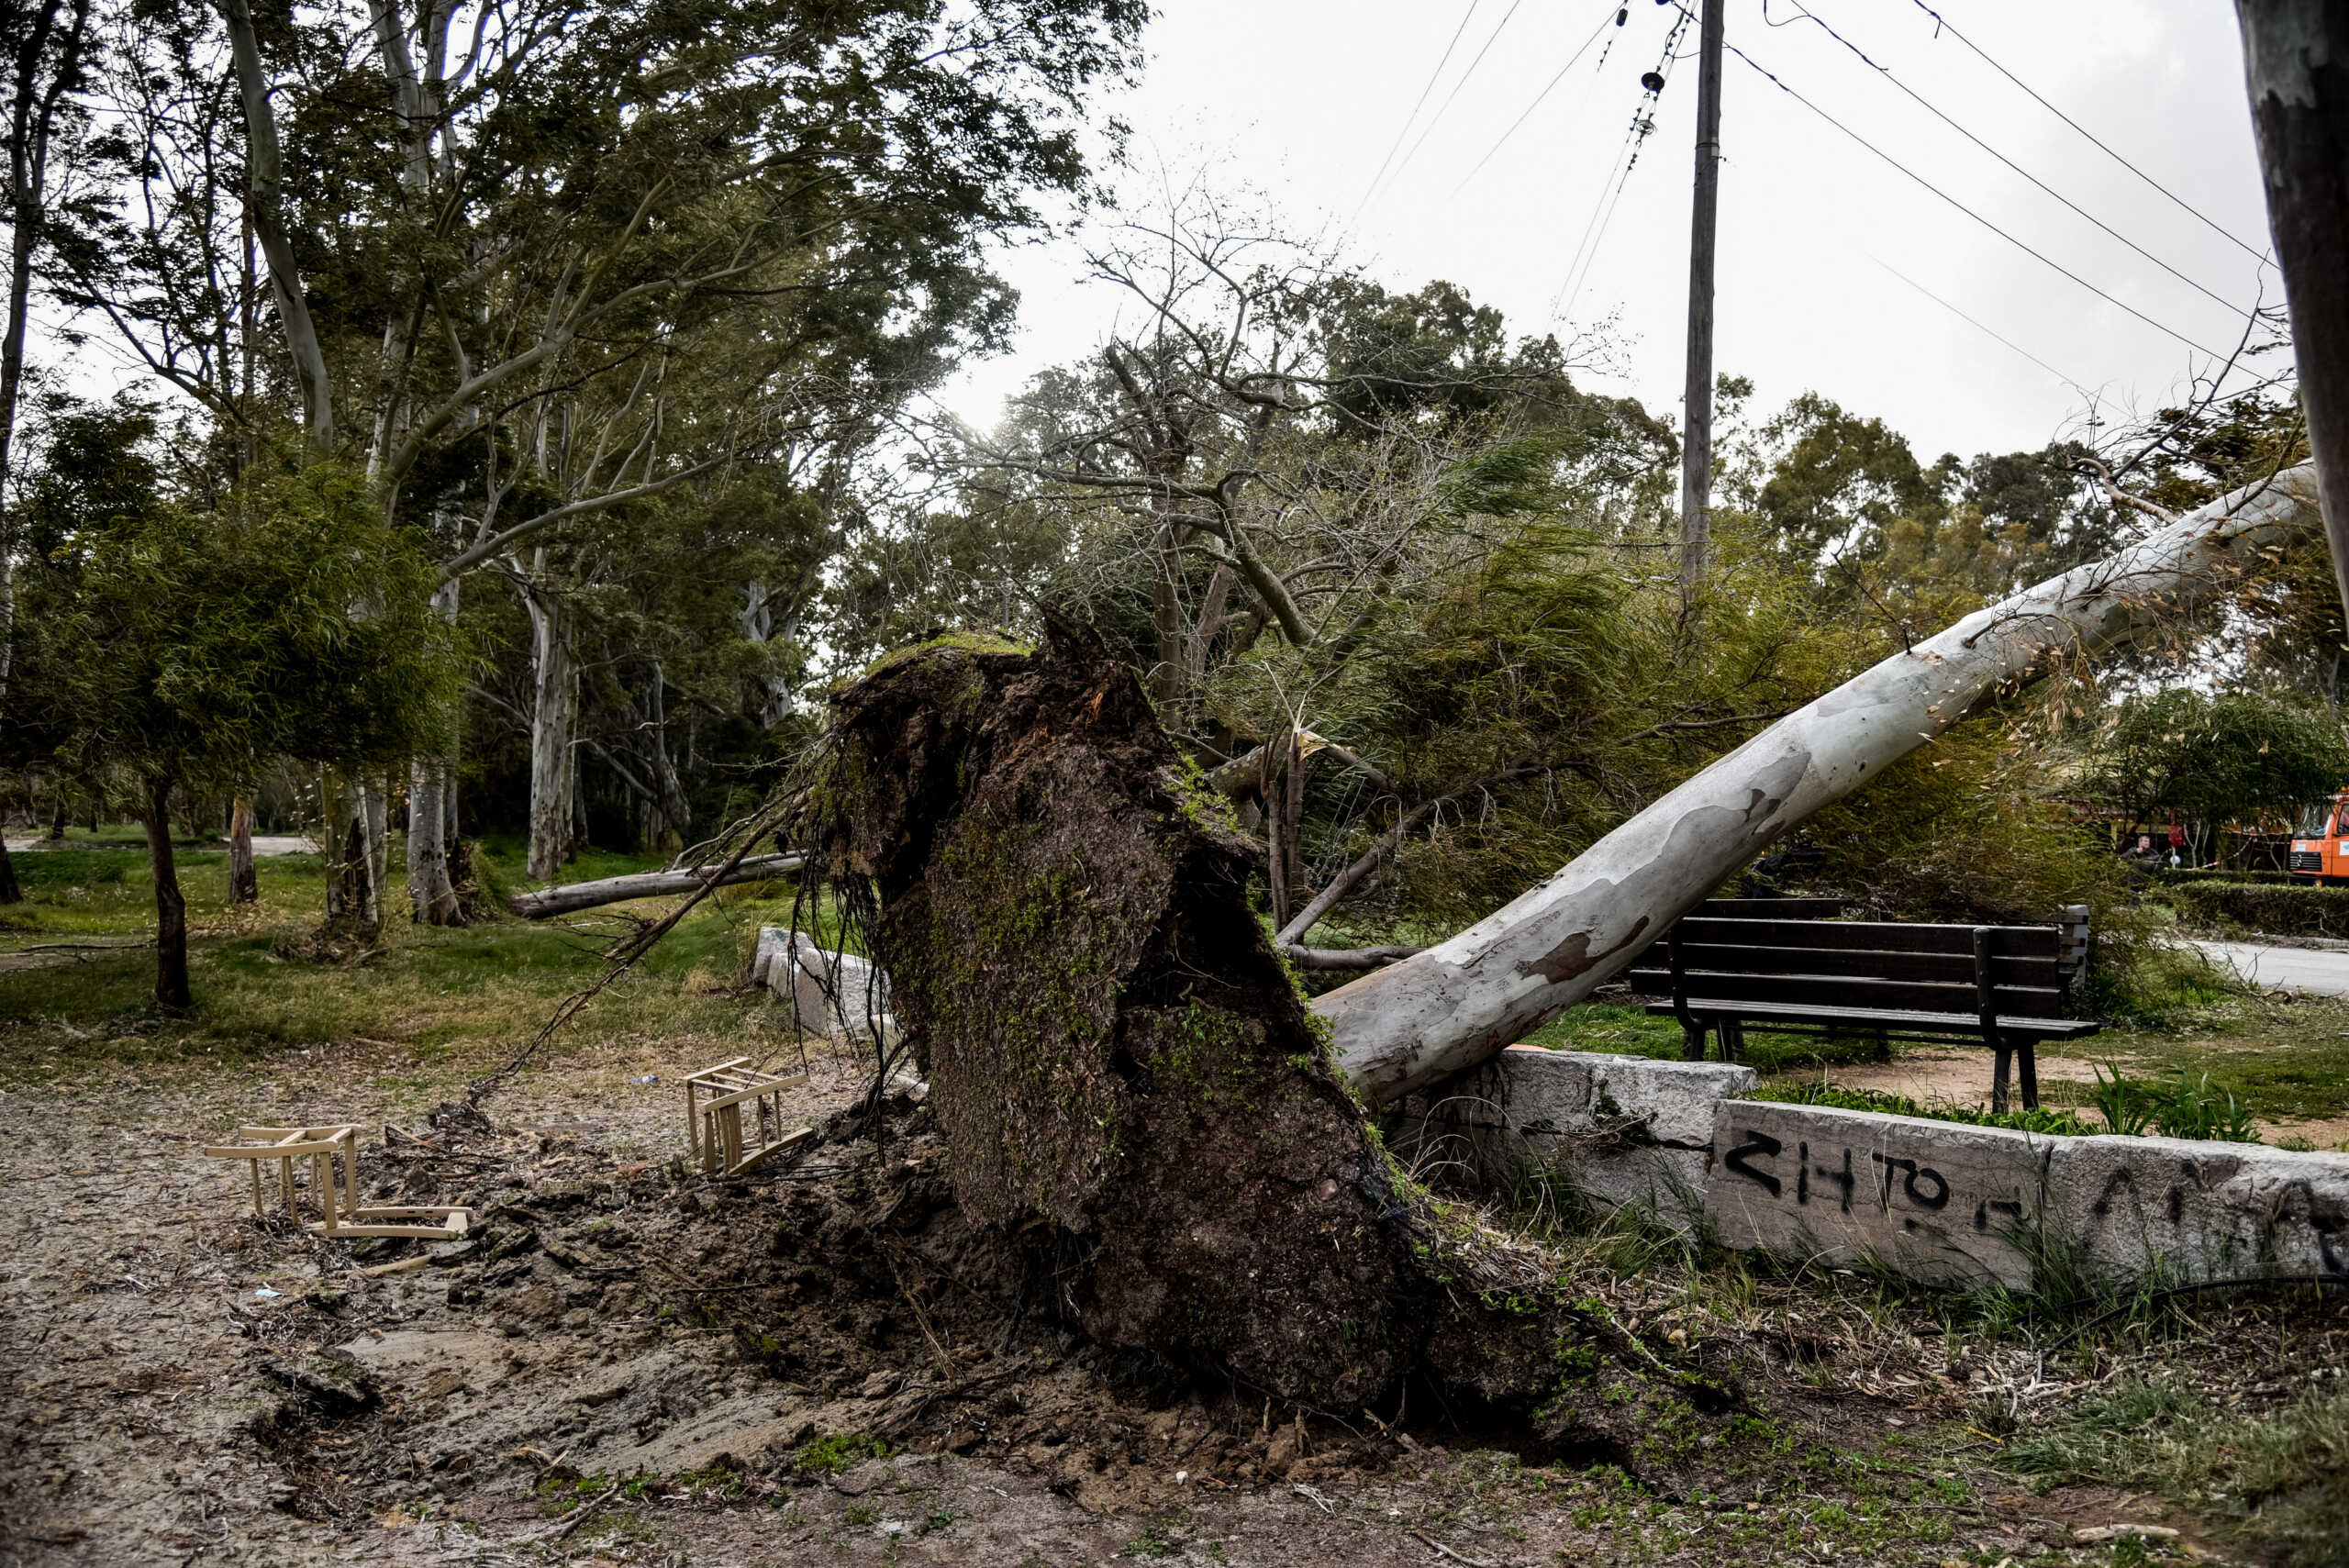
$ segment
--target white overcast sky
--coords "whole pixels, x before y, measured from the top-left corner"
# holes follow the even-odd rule
[[[1514,332],[1572,330],[1616,316],[1623,374],[1584,378],[1678,419],[1698,64],[1690,28],[1641,155],[1567,313],[1560,293],[1675,12],[1653,0],[1630,0],[1627,25],[1611,26],[1619,0],[1480,0],[1389,174],[1366,204],[1362,198],[1465,13],[1470,0],[1163,0],[1139,87],[1101,102],[1134,128],[1127,189],[1145,204],[1161,171],[1263,193],[1300,232],[1342,235],[1349,256],[1393,288],[1444,278],[1505,311]],[[1753,378],[1759,411],[1812,389],[1904,431],[1920,457],[2032,447],[2077,426],[2094,397],[2110,417],[2168,400],[2204,357],[2033,259],[1879,161],[1732,55],[1725,62],[1716,369]],[[2219,0],[1935,0],[1940,14],[2021,81],[2255,251],[2269,243],[2232,6]],[[1965,139],[1781,0],[1729,0],[1726,37],[1793,88],[1968,206],[2143,315],[2222,355],[2237,343],[2243,318],[2098,229]],[[1805,0],[1809,10],[1978,138],[2165,263],[2241,307],[2281,299],[2277,275],[2124,168],[2007,81],[1910,0]],[[1081,356],[1100,340],[1118,308],[1108,289],[1083,283],[1081,232],[1000,258],[1024,298],[1017,349],[963,374],[947,401],[983,426],[1038,368]],[[1598,26],[1604,34],[1464,187],[1462,180]]]

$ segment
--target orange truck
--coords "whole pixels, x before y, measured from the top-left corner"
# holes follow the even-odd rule
[[[2349,884],[2349,791],[2303,807],[2290,847],[2288,866],[2291,873],[2323,884]]]

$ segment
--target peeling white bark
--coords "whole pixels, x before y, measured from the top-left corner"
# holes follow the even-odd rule
[[[1939,734],[1998,689],[2063,658],[2107,651],[2167,618],[2253,550],[2318,523],[2316,474],[2305,464],[2199,509],[2127,550],[2028,589],[1873,667],[1728,754],[1607,836],[1540,885],[1451,940],[1323,995],[1313,1006],[1331,1024],[1343,1073],[1373,1103],[1431,1085],[1490,1056],[1620,973],[1649,942],[1773,840]]]

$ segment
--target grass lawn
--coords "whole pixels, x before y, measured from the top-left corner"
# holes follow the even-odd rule
[[[668,899],[612,907],[564,921],[532,924],[507,916],[471,929],[439,929],[411,925],[396,886],[384,945],[365,962],[338,967],[284,956],[284,944],[316,928],[323,911],[323,867],[317,855],[267,856],[258,862],[262,902],[242,907],[228,901],[226,854],[196,851],[177,857],[189,908],[194,1010],[186,1018],[158,1018],[149,1006],[154,977],[152,885],[144,850],[86,848],[17,855],[27,903],[0,910],[0,1078],[51,1080],[124,1066],[160,1070],[197,1062],[221,1065],[352,1040],[409,1048],[416,1095],[428,1103],[528,1041],[562,999],[603,973],[602,948],[629,927],[623,911],[648,916],[671,906]],[[792,884],[742,884],[707,900],[623,980],[600,995],[568,1032],[608,1044],[630,1039],[713,1059],[772,1047],[770,1012],[725,993],[740,977],[761,925],[790,922]],[[661,857],[590,851],[562,873],[564,883],[654,868]],[[523,886],[519,846],[490,842],[480,867],[492,887]],[[69,955],[30,955],[12,966],[10,954],[83,943]],[[391,858],[396,882],[404,851],[395,840]]]
[[[2349,999],[2307,995],[2288,999],[2237,994],[2176,1006],[2157,1024],[2127,1024],[2063,1047],[2042,1046],[2039,1059],[2117,1068],[2132,1079],[2158,1083],[2208,1076],[2212,1090],[2234,1095],[2253,1115],[2330,1149],[2349,1137]],[[1572,1008],[1526,1038],[1528,1043],[1556,1049],[1677,1059],[1681,1051],[1680,1029],[1670,1017],[1649,1017],[1641,1005],[1588,1005]],[[1748,1027],[1746,1060],[1768,1079],[1799,1075],[1836,1081],[1842,1069],[1865,1072],[1877,1061],[1873,1040],[1767,1033]],[[2087,1106],[2088,1085],[2054,1076],[2043,1066],[2043,1091],[2047,1104]],[[1895,1043],[1895,1054],[1918,1049]]]

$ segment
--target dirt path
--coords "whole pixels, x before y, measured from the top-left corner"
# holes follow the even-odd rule
[[[1125,1555],[1234,1564],[1532,1565],[1626,1560],[1692,1568],[1736,1560],[1934,1565],[1954,1552],[2027,1558],[2062,1542],[2066,1526],[2146,1516],[2153,1506],[2103,1488],[2030,1500],[1935,1453],[1926,1435],[1943,1422],[1959,1436],[1976,1392],[2046,1401],[2056,1389],[2021,1348],[1950,1353],[1928,1311],[1887,1338],[1876,1304],[1811,1301],[1756,1369],[1754,1419],[1726,1439],[1693,1416],[1623,1469],[1491,1452],[1431,1410],[1390,1441],[1366,1418],[1290,1429],[1281,1412],[1219,1426],[1194,1396],[1105,1380],[1114,1363],[1038,1325],[975,1344],[941,1314],[956,1286],[901,1275],[882,1236],[794,1224],[826,1211],[837,1161],[764,1186],[684,1175],[673,1062],[589,1051],[492,1101],[499,1126],[432,1168],[484,1212],[482,1229],[421,1270],[370,1279],[347,1250],[250,1217],[244,1169],[197,1156],[205,1138],[240,1120],[417,1119],[384,1089],[417,1065],[404,1049],[362,1042],[274,1059],[249,1075],[89,1072],[78,1084],[0,1093],[0,1521],[5,1568],[561,1562],[742,1568],[806,1562],[1101,1564]],[[812,1439],[896,1429],[907,1451],[792,1473]],[[778,1304],[774,1344],[748,1352],[713,1307],[757,1287]],[[1598,1284],[1621,1318],[1666,1343],[1653,1284],[1631,1274]],[[818,1059],[799,1115],[842,1105],[863,1081],[853,1062]],[[409,1179],[371,1130],[361,1177],[380,1190]],[[930,1320],[885,1325],[901,1293],[930,1298]],[[954,1416],[921,1421],[932,1397],[960,1390]],[[862,1267],[880,1288],[860,1298],[839,1283]]]

